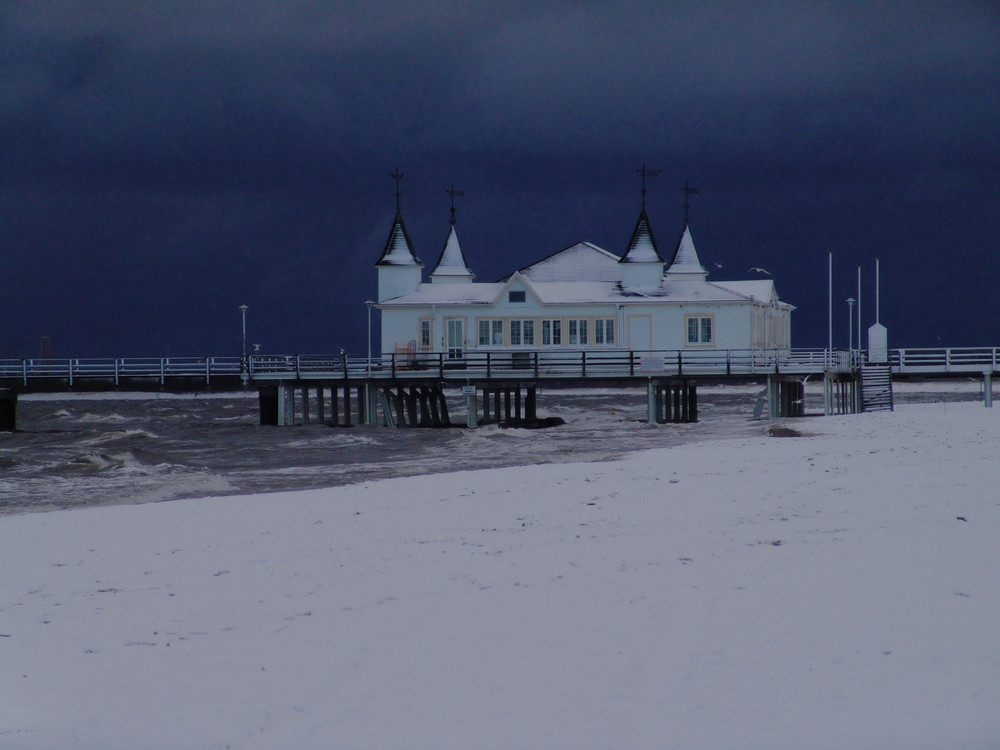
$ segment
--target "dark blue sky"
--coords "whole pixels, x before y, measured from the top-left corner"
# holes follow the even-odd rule
[[[882,316],[893,346],[1000,345],[1000,3],[982,2],[389,2],[145,0],[141,3],[5,0],[0,15],[0,356],[37,356],[41,337],[50,336],[53,356],[229,355],[240,351],[240,304],[248,304],[248,338],[270,352],[365,351],[365,300],[375,294],[375,267],[394,214],[392,170],[402,170],[403,214],[418,254],[430,266],[448,235],[449,185],[468,191],[458,202],[458,231],[470,265],[481,280],[493,279],[582,239],[622,254],[639,209],[638,167],[644,162],[661,173],[649,181],[648,212],[662,251],[671,251],[683,224],[681,185],[688,180],[701,191],[692,199],[691,232],[712,279],[752,278],[751,265],[770,269],[783,299],[794,304],[793,345],[822,346],[826,343],[828,251],[835,253],[835,343],[847,344],[848,297],[855,297],[857,266],[864,267],[864,326],[873,322],[874,258],[882,258]]]

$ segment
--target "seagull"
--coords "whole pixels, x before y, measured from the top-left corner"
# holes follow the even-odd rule
[[[723,264],[719,262],[715,262],[714,264],[717,268],[721,269],[723,268]]]
[[[769,271],[763,268],[759,267],[752,267],[748,269],[748,271],[766,274],[767,275],[773,275]]]

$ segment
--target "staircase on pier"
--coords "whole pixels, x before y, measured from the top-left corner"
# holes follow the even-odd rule
[[[887,364],[868,364],[862,366],[860,374],[861,384],[861,411],[893,410],[893,395],[891,367]]]

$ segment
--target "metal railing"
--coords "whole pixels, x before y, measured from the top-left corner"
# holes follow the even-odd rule
[[[533,378],[541,379],[638,378],[661,376],[763,376],[769,374],[810,374],[833,370],[850,373],[868,362],[865,350],[792,349],[788,350],[670,350],[648,352],[591,349],[583,350],[468,351],[445,353],[386,353],[369,358],[342,353],[334,355],[253,355],[245,357],[89,358],[53,359],[0,359],[0,384],[28,386],[33,382],[58,381],[71,388],[81,382],[107,381],[116,387],[125,382],[145,381],[163,386],[170,381],[197,381],[210,385],[215,378],[240,379],[244,383],[294,379],[303,380],[385,378],[490,379]],[[932,375],[997,372],[1000,365],[1000,347],[969,347],[965,348],[913,348],[888,350],[888,362],[894,374]]]

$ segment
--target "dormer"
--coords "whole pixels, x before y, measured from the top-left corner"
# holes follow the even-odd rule
[[[416,255],[405,227],[401,213],[398,209],[384,249],[376,265],[378,272],[378,301],[382,302],[416,290],[421,284],[423,264]]]
[[[454,224],[452,224],[448,237],[437,263],[430,275],[432,283],[470,283],[474,280],[475,276],[468,267],[458,239]]]
[[[658,287],[661,283],[665,261],[658,251],[645,209],[642,208],[626,252],[619,261],[622,269],[622,288],[649,288]]]
[[[666,280],[706,280],[707,272],[700,262],[688,224],[686,224],[676,247],[672,260],[664,275]]]

